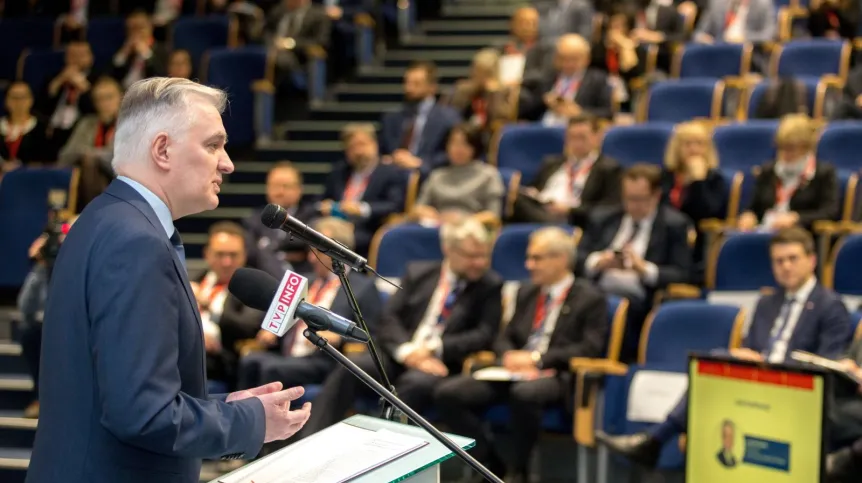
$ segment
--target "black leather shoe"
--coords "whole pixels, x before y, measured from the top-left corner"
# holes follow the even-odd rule
[[[645,433],[640,433],[629,435],[611,436],[599,430],[596,434],[596,439],[605,445],[612,451],[625,456],[629,459],[647,468],[654,468],[658,461],[660,455],[662,443]]]
[[[832,483],[849,483],[858,481],[859,475],[862,471],[862,463],[856,455],[852,452],[851,448],[847,447],[829,454],[826,459],[826,472],[827,482]]]

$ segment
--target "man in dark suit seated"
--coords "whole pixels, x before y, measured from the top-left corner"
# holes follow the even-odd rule
[[[600,153],[599,120],[587,114],[572,117],[568,122],[563,153],[546,157],[535,179],[519,193],[514,206],[514,221],[532,223],[556,223],[567,222],[580,227],[586,224],[587,215],[593,208],[603,205],[617,205],[620,201],[620,167],[616,161]]]
[[[381,163],[375,129],[371,123],[349,123],[342,130],[341,137],[345,151],[345,162],[334,167],[327,180],[319,211],[324,216],[333,216],[346,219],[354,223],[356,228],[355,237],[357,253],[367,255],[372,237],[389,216],[403,211],[406,191],[406,179],[404,171],[394,165]]]
[[[627,357],[633,356],[644,319],[652,306],[655,292],[670,284],[687,282],[692,261],[692,250],[688,240],[689,223],[685,216],[672,208],[661,204],[661,171],[656,165],[637,164],[628,168],[622,175],[622,206],[595,210],[591,215],[579,247],[578,273],[596,281],[604,292],[629,299],[630,303],[623,353]]]
[[[119,81],[124,89],[139,80],[151,77],[164,75],[167,69],[167,63],[169,51],[161,42],[157,42],[154,37],[152,17],[146,11],[138,10],[128,15],[126,22],[126,42],[114,56],[112,76]]]
[[[587,112],[597,117],[610,119],[613,115],[613,108],[611,92],[606,73],[590,68],[591,54],[590,44],[581,36],[574,34],[562,35],[557,42],[553,66],[538,74],[525,77],[520,94],[518,120],[540,121],[547,126],[564,126],[569,118]]]
[[[839,379],[839,383],[843,386],[836,395],[831,410],[828,414],[828,419],[830,426],[829,436],[833,448],[840,448],[827,456],[826,465],[827,476],[831,478],[830,483],[846,482],[850,483],[858,481],[858,475],[862,474],[862,395],[862,386],[856,387],[849,387]],[[862,338],[857,338],[839,362],[850,372],[858,378],[862,380]]]
[[[248,235],[248,266],[266,271],[274,277],[280,279],[288,269],[300,273],[308,273],[311,269],[308,260],[308,244],[289,235],[281,230],[267,228],[261,221],[262,209],[257,209],[243,222]],[[307,224],[316,214],[313,205],[302,201],[303,191],[303,179],[301,174],[293,164],[287,161],[282,161],[273,166],[268,173],[266,183],[266,202],[282,206],[290,215]]]
[[[321,383],[335,366],[335,361],[312,345],[302,334],[306,324],[300,321],[280,339],[269,331],[261,330],[257,331],[256,341],[261,348],[270,350],[249,353],[241,358],[239,373],[239,388],[244,389],[276,381],[282,382],[284,387],[302,386]],[[310,260],[314,272],[311,279],[306,301],[329,310],[350,320],[356,319],[341,286],[338,276],[332,273],[331,257],[312,248]],[[376,326],[381,310],[381,299],[373,279],[350,270],[349,279],[363,317],[370,328]],[[314,229],[351,249],[354,247],[353,228],[349,222],[329,217],[317,219],[312,225]],[[325,336],[331,345],[337,347],[341,345],[341,337],[331,332],[319,332],[320,336]]]
[[[499,328],[502,306],[501,295],[502,281],[498,275],[489,269],[493,239],[484,226],[473,218],[466,218],[451,224],[444,224],[440,231],[445,259],[441,262],[417,262],[409,264],[401,281],[402,289],[393,295],[386,306],[375,335],[378,341],[383,362],[401,400],[419,412],[431,405],[435,387],[451,374],[459,374],[467,355],[490,348]],[[314,401],[314,412],[304,433],[311,434],[338,422],[354,404],[362,383],[345,369],[338,367],[328,377],[320,394]],[[373,376],[378,377],[369,353],[364,353],[353,359],[358,366]]]
[[[571,236],[559,227],[547,227],[532,233],[527,251],[526,266],[531,276],[531,281],[520,288],[513,317],[496,344],[495,350],[503,367],[522,378],[516,382],[484,381],[465,375],[442,382],[435,392],[435,400],[443,420],[450,428],[477,440],[473,455],[497,474],[504,474],[508,465],[507,483],[527,482],[528,466],[532,450],[539,436],[543,408],[569,401],[572,380],[568,371],[569,360],[573,357],[600,357],[604,347],[607,334],[607,303],[603,294],[588,281],[574,278],[570,270],[575,255]],[[491,405],[506,402],[511,406],[512,433],[516,435],[516,447],[507,466],[492,446],[493,436],[485,429],[482,415]]]
[[[404,103],[399,110],[384,114],[382,118],[380,146],[381,153],[395,164],[406,169],[418,169],[425,175],[433,169],[446,162],[445,146],[450,129],[461,121],[458,113],[451,107],[437,102],[436,96],[438,88],[437,69],[433,63],[426,61],[418,61],[409,65],[404,74]]]
[[[264,317],[263,312],[245,306],[227,290],[228,283],[237,269],[244,266],[246,261],[246,234],[240,225],[229,221],[223,221],[215,224],[210,228],[208,241],[204,249],[204,258],[209,268],[197,277],[191,277],[191,285],[196,297],[203,327],[207,364],[207,372],[209,380],[222,382],[232,389],[236,380],[238,356],[235,346],[237,341],[254,337]]]
[[[758,303],[741,348],[730,350],[730,355],[743,360],[771,363],[782,363],[789,359],[791,352],[798,350],[809,352],[828,358],[835,358],[846,348],[851,335],[850,317],[839,295],[820,285],[815,276],[816,256],[814,240],[808,232],[798,226],[779,230],[770,241],[770,257],[778,288],[774,294],[763,296]],[[613,437],[600,432],[596,437],[611,449],[647,466],[655,466],[663,444],[686,430],[688,398],[684,397],[663,422],[653,427],[647,432]]]

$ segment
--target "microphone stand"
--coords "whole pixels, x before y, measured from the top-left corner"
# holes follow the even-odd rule
[[[380,381],[388,392],[394,397],[396,393],[394,385],[390,381],[369,329],[361,313],[359,306],[352,289],[343,262],[331,256],[333,272],[338,276],[347,299],[356,319],[356,321],[369,337],[367,344],[372,358],[376,368],[380,376]],[[405,422],[402,415],[397,414],[396,409],[386,397],[381,394],[380,404],[382,412],[382,418],[387,420]],[[326,344],[325,338],[323,343]]]
[[[443,434],[421,416],[354,363],[340,352],[328,344],[327,340],[307,327],[302,333],[310,342],[334,359],[352,374],[377,393],[382,399],[387,401],[392,406],[396,407],[412,421],[425,430],[448,449],[452,451],[473,469],[479,473],[488,481],[495,483],[505,483],[449,438]]]

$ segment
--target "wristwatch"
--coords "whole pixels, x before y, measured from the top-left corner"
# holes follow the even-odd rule
[[[531,353],[531,357],[532,361],[534,364],[538,369],[542,369],[542,362],[541,353],[538,351],[532,351]]]

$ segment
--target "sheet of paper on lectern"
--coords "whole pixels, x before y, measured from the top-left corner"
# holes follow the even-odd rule
[[[428,444],[426,440],[417,437],[405,435],[384,429],[374,431],[345,424],[337,424],[313,436],[286,448],[271,456],[250,465],[219,480],[222,483],[342,483],[357,477]]]

